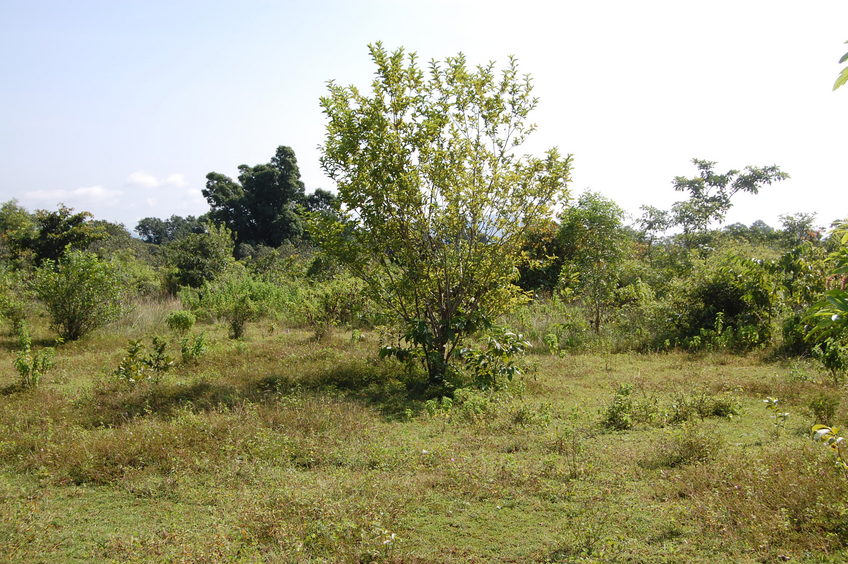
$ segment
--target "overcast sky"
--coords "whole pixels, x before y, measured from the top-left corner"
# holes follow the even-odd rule
[[[599,191],[635,214],[643,203],[667,208],[679,196],[670,187],[674,175],[694,175],[693,157],[718,161],[718,170],[776,163],[793,177],[754,196],[740,196],[727,222],[763,220],[776,226],[780,213],[817,212],[820,225],[848,216],[848,87],[831,92],[848,36],[848,2],[833,0],[807,2],[772,0],[537,2],[391,0],[287,2],[281,1],[69,1],[0,0],[0,201],[15,198],[28,209],[53,208],[60,202],[133,228],[140,217],[200,214],[208,210],[200,191],[210,170],[235,176],[237,165],[268,162],[278,144],[294,147],[307,189],[334,188],[317,163],[325,122],[318,103],[328,80],[368,87],[373,70],[365,45],[381,39],[388,48],[403,46],[427,60],[464,52],[474,64],[517,56],[522,71],[533,75],[540,104],[532,119],[540,126],[526,149],[537,153],[552,145],[574,155],[573,192]]]

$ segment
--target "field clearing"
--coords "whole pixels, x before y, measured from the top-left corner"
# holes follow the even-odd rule
[[[777,363],[758,355],[621,354],[529,355],[530,373],[500,392],[462,391],[450,403],[426,398],[417,381],[398,363],[376,360],[377,336],[367,332],[359,342],[340,330],[322,344],[308,333],[256,323],[243,341],[229,341],[222,327],[204,326],[212,346],[196,365],[179,363],[158,382],[121,383],[111,374],[123,355],[128,336],[151,335],[165,313],[158,312],[133,325],[103,330],[83,341],[59,346],[56,365],[39,388],[23,391],[14,388],[14,337],[2,338],[0,411],[0,560],[13,562],[158,561],[195,562],[716,562],[840,562],[848,558],[848,483],[828,450],[808,439],[812,423],[845,423],[844,392],[805,362]],[[778,397],[788,416],[783,425],[762,403],[766,396]],[[47,330],[35,334],[36,346],[49,343]],[[171,356],[180,353],[171,337]]]

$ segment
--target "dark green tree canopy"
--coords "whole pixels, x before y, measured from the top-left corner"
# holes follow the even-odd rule
[[[193,233],[204,233],[206,229],[205,224],[207,220],[206,216],[195,217],[190,215],[185,217],[174,215],[165,220],[153,217],[147,217],[140,220],[134,229],[143,242],[160,245],[169,243],[187,236]]]
[[[34,225],[35,229],[27,233],[18,240],[21,252],[30,252],[36,264],[40,264],[46,260],[58,260],[64,253],[67,248],[85,250],[94,242],[107,236],[102,226],[90,221],[92,214],[86,211],[77,213],[61,203],[56,211],[38,210],[33,214]]]
[[[209,216],[212,221],[225,225],[234,233],[237,244],[261,245],[277,247],[286,242],[294,242],[304,237],[303,211],[313,209],[317,211],[329,210],[333,204],[334,196],[329,192],[319,190],[309,196],[306,195],[294,152],[290,147],[280,146],[269,163],[254,166],[240,165],[238,181],[216,172],[207,174],[207,183],[203,193],[211,207]]]

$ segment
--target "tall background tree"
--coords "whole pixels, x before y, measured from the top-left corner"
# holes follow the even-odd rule
[[[209,216],[212,221],[224,225],[234,233],[237,244],[262,245],[276,247],[287,241],[296,241],[303,236],[304,229],[301,208],[306,206],[307,199],[294,152],[290,147],[280,146],[269,163],[254,166],[240,165],[238,181],[213,171],[207,175],[206,188],[202,191],[210,206]]]

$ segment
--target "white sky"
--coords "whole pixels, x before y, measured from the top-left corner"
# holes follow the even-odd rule
[[[267,162],[281,143],[295,148],[307,189],[334,188],[317,163],[325,124],[318,103],[329,79],[367,87],[373,70],[365,44],[381,39],[388,48],[404,46],[426,60],[464,52],[473,64],[518,56],[522,72],[533,74],[540,105],[533,118],[540,128],[526,148],[535,153],[553,145],[575,156],[573,191],[590,189],[604,193],[635,214],[642,203],[665,207],[683,195],[672,192],[672,177],[693,175],[692,157],[718,161],[718,170],[776,163],[793,177],[754,196],[741,195],[727,222],[763,220],[775,226],[781,213],[817,212],[821,225],[848,215],[848,174],[845,155],[848,126],[848,87],[831,92],[848,36],[848,2],[831,0],[809,2],[744,0],[703,2],[664,1],[538,2],[388,0],[292,2],[109,1],[51,2],[0,0],[0,201],[15,198],[29,208],[54,208],[60,201],[133,228],[140,217],[199,214],[207,210],[200,191],[210,170],[235,175],[237,165]]]

